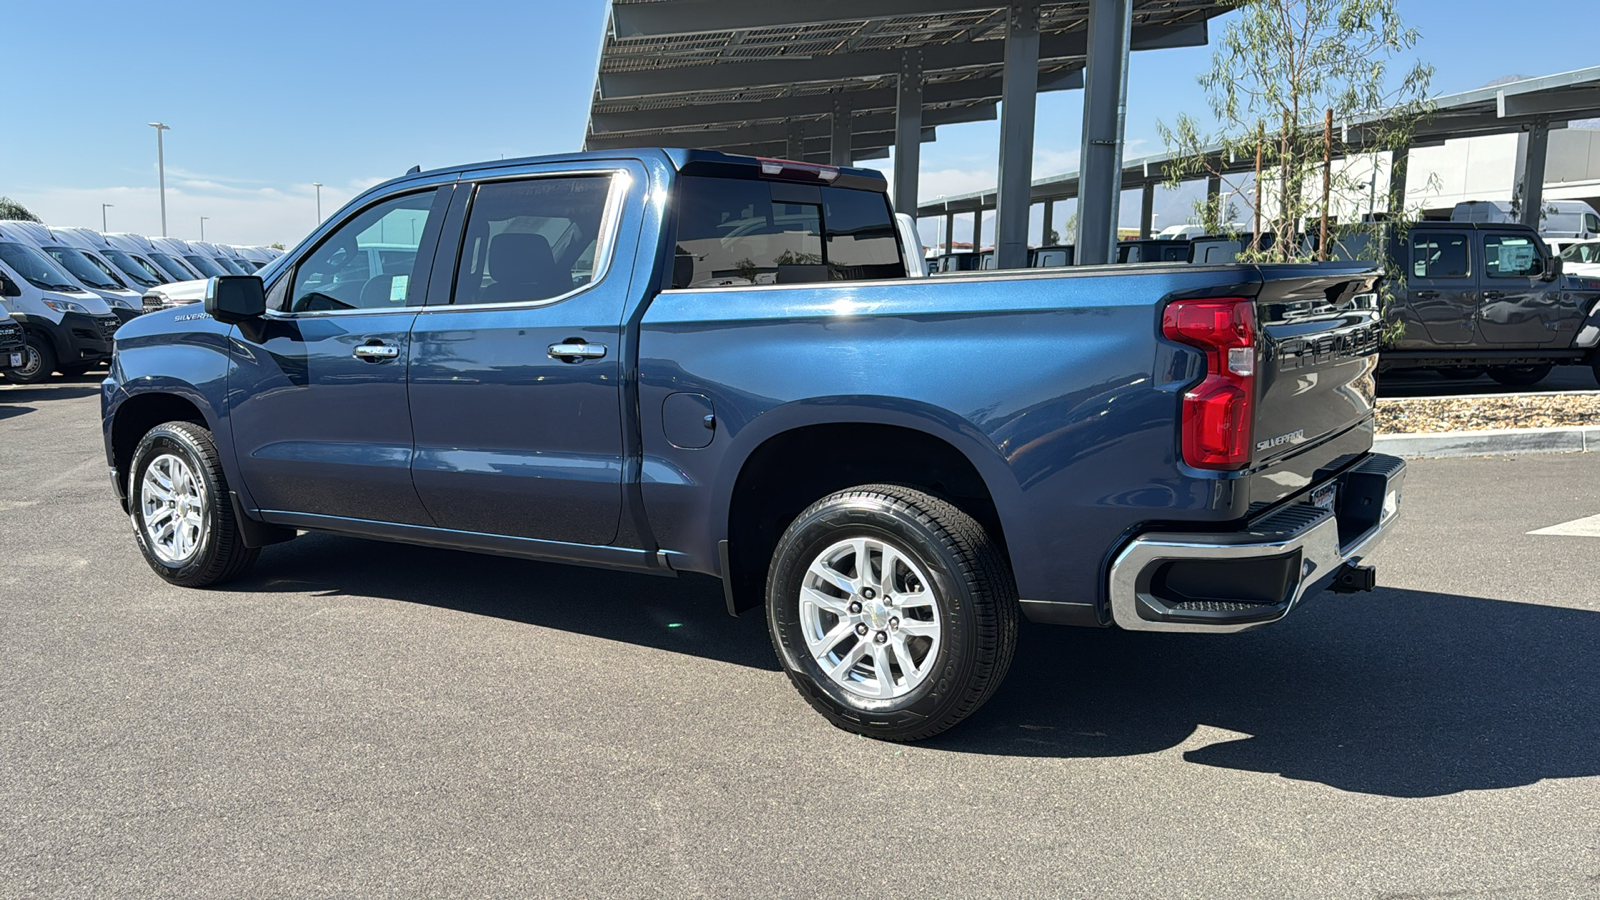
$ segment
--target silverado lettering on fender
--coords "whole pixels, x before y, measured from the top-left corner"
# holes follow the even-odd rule
[[[1013,654],[1018,620],[1154,631],[1235,632],[1280,620],[1312,592],[1371,588],[1372,570],[1360,564],[1398,514],[1404,463],[1371,453],[1378,313],[1371,267],[1167,264],[911,277],[878,172],[689,151],[634,150],[483,164],[409,175],[366,192],[260,275],[217,277],[208,284],[204,318],[160,310],[123,326],[102,401],[111,478],[149,565],[171,583],[201,588],[241,575],[263,547],[309,530],[668,575],[688,571],[721,577],[730,613],[763,608],[781,665],[811,704],[838,726],[881,739],[914,740],[943,731],[979,707],[999,685]]]

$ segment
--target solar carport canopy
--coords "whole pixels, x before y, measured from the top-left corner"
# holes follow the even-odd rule
[[[586,139],[588,149],[646,146],[688,146],[823,162],[881,158],[894,143],[910,89],[919,113],[912,134],[929,141],[938,125],[993,119],[1002,93],[1009,5],[958,0],[812,0],[803,3],[766,0],[612,0]],[[1021,4],[1037,10],[1039,92],[1082,87],[1089,0]],[[1214,0],[1132,0],[1130,49],[1204,45],[1207,19],[1227,11]]]

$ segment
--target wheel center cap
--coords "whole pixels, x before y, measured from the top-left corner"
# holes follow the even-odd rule
[[[890,616],[889,610],[880,599],[863,603],[863,615],[871,627],[878,630],[882,630],[888,627]]]

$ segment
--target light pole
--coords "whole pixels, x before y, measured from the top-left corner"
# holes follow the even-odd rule
[[[320,190],[323,184],[319,182],[313,184],[316,190],[316,198],[317,224],[320,224],[322,220],[320,200]]]
[[[204,230],[205,223],[209,217],[205,216],[200,216],[200,240],[204,242],[205,238]]]
[[[106,211],[109,208],[115,206],[112,204],[102,203],[102,231],[103,233],[108,231]]]
[[[163,238],[167,236],[164,171],[164,157],[163,132],[171,128],[160,122],[147,123],[157,130],[158,144],[158,172],[160,192],[161,225]]]

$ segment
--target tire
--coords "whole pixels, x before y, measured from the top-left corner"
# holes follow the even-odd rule
[[[997,544],[972,517],[945,501],[905,486],[865,485],[830,495],[802,512],[780,538],[769,570],[767,602],[769,634],[786,672],[803,697],[835,726],[864,736],[891,741],[916,741],[944,732],[981,707],[1001,683],[1014,655],[1020,613],[1014,577]],[[866,580],[855,576],[863,548],[869,561]],[[882,578],[884,555],[892,552],[889,579]],[[830,675],[824,664],[843,675]]]
[[[26,345],[24,349],[22,366],[5,370],[6,381],[22,384],[37,384],[47,381],[55,370],[57,363],[57,359],[54,349],[48,340],[39,335],[29,332],[26,336]]]
[[[1548,376],[1553,370],[1553,364],[1526,366],[1502,366],[1490,367],[1489,374],[1492,379],[1503,385],[1513,387],[1527,387],[1535,385]]]
[[[1439,368],[1434,370],[1436,374],[1450,380],[1473,380],[1487,373],[1487,367],[1469,367]]]
[[[222,583],[239,576],[256,560],[260,550],[245,547],[230,501],[227,484],[211,433],[202,426],[187,422],[167,422],[148,431],[134,450],[128,476],[129,514],[140,551],[151,568],[166,581],[179,586],[199,588]],[[174,516],[185,516],[184,524],[169,531],[163,527]],[[165,490],[171,501],[162,501],[161,491]],[[150,480],[146,478],[153,466],[157,470]]]

